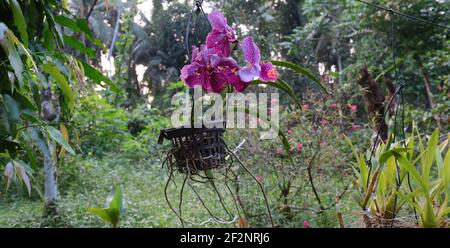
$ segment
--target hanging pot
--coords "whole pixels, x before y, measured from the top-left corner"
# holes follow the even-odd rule
[[[209,128],[204,125],[200,128],[188,128],[184,127],[164,129],[160,131],[160,135],[158,143],[162,144],[165,139],[170,140],[172,145],[170,154],[175,160],[175,168],[179,171],[183,173],[192,175],[199,174],[199,172],[222,167],[225,165],[225,161],[226,153],[225,144],[223,140],[223,135],[225,131],[225,123],[223,123],[223,128],[216,128],[218,127]],[[211,122],[212,126],[218,122]]]

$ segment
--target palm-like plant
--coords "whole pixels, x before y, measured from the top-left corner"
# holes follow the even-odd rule
[[[413,159],[404,153],[393,151],[393,155],[401,167],[410,174],[413,181],[416,185],[417,189],[410,192],[398,192],[398,196],[414,208],[419,215],[420,219],[419,223],[421,227],[442,227],[448,225],[448,216],[450,213],[449,199],[450,193],[450,152],[448,148],[444,160],[443,155],[449,142],[448,138],[439,145],[439,130],[435,130],[431,136],[427,147],[425,149],[419,134],[419,155]]]

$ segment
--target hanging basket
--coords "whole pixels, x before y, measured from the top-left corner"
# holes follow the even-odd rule
[[[412,222],[405,219],[398,218],[392,219],[388,219],[378,215],[365,211],[363,211],[362,214],[363,222],[365,227],[368,228],[414,228],[418,227]]]
[[[179,128],[172,128],[161,130],[159,140],[160,144],[166,139],[171,141],[172,147],[169,153],[169,156],[175,159],[174,167],[179,171],[183,173],[192,175],[199,174],[199,172],[222,167],[225,165],[225,161],[226,153],[225,144],[223,140],[223,135],[225,131],[225,125],[223,122],[223,128],[208,128],[204,125],[200,128],[187,128],[183,127]],[[210,123],[215,125],[216,122]]]

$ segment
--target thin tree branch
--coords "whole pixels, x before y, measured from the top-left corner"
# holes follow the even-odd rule
[[[98,1],[99,0],[95,0],[93,4],[92,4],[88,13],[86,17],[85,18],[86,21],[88,21],[90,16],[92,13],[94,9],[94,8],[96,5]]]

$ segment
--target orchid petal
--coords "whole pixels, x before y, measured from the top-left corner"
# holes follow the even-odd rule
[[[226,76],[222,73],[214,73],[211,78],[210,82],[211,88],[212,92],[216,93],[220,93],[226,86],[227,84],[227,80]],[[207,92],[211,92],[211,91],[207,91]]]
[[[249,65],[239,70],[239,74],[240,78],[243,82],[249,82],[259,77],[260,73],[260,68],[256,67],[258,66]]]
[[[234,87],[234,89],[238,92],[243,92],[250,84],[250,83],[242,81],[240,77],[234,73],[231,72],[231,73],[227,75],[227,82]]]
[[[188,87],[192,88],[197,85],[202,85],[203,81],[204,75],[198,73],[198,69],[202,67],[199,64],[195,63],[184,66],[181,71],[181,79]]]
[[[261,64],[261,71],[260,78],[261,80],[266,82],[271,81],[276,81],[278,78],[278,73],[272,63],[268,62]]]
[[[208,16],[208,18],[211,24],[213,30],[222,31],[226,28],[227,24],[227,20],[225,17],[221,12],[217,11],[212,11]]]
[[[199,52],[199,48],[195,46],[192,46],[192,52],[191,63],[192,63],[197,59]]]
[[[247,37],[243,40],[242,44],[242,48],[244,55],[245,59],[251,64],[255,64],[259,63],[260,59],[260,51],[257,45],[253,42],[253,38],[251,37]]]

